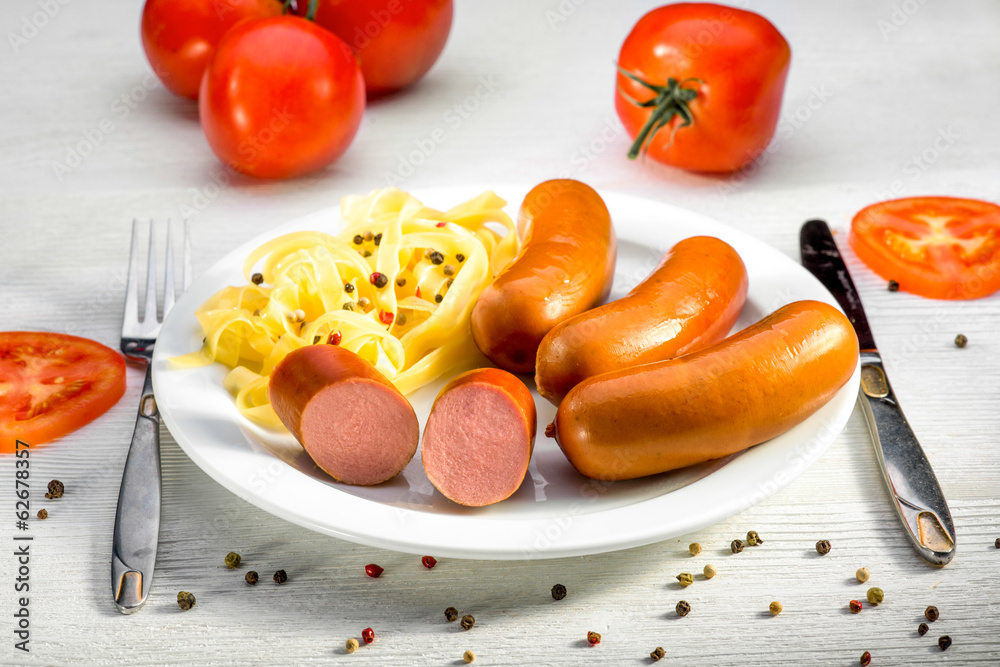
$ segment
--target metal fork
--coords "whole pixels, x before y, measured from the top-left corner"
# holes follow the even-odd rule
[[[157,295],[154,234],[153,223],[149,224],[149,243],[144,316],[139,320],[137,265],[137,222],[133,221],[127,284],[120,347],[124,355],[130,360],[145,363],[147,368],[134,431],[121,482],[115,522],[111,564],[112,593],[119,611],[126,614],[136,612],[145,601],[151,586],[157,551],[161,498],[159,431],[160,417],[153,394],[151,364],[154,347],[162,322],[157,316]],[[163,313],[165,317],[176,301],[171,226],[168,222]],[[190,237],[185,223],[183,263],[183,290],[187,289],[190,282]]]

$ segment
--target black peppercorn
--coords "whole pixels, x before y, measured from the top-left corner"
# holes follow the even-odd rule
[[[734,539],[731,544],[731,549],[732,553],[739,553],[743,551],[745,546],[743,541],[739,539]]]
[[[465,630],[471,629],[475,624],[475,618],[471,615],[467,615],[469,614],[463,616],[460,622],[461,627]]]
[[[995,548],[1000,549],[1000,538],[997,538],[995,541],[994,546],[995,544]]]
[[[355,245],[361,245],[364,241],[364,239],[362,235],[358,234],[353,237],[353,241]]]
[[[257,572],[252,570],[246,573],[245,578],[246,583],[252,585],[256,585],[259,579],[259,576]]]
[[[434,300],[436,303],[440,303],[444,300],[442,299],[444,298],[442,294],[438,293],[439,294],[435,294]]]
[[[438,251],[435,250],[430,253],[429,258],[433,265],[441,265],[444,261],[444,255]]]
[[[687,601],[681,600],[676,604],[675,611],[679,617],[683,617],[687,615],[691,610],[691,605]]]
[[[374,272],[371,276],[371,281],[378,289],[384,288],[388,281],[388,277],[384,273],[378,272]]]
[[[344,291],[347,293],[353,293],[355,289],[354,285],[351,283],[345,283],[344,286]]]
[[[460,263],[464,262],[466,258],[464,254],[460,253],[456,255],[456,260]]]
[[[918,627],[918,633],[920,636],[924,636],[929,630],[929,626],[925,623],[920,623]]]
[[[551,592],[552,597],[556,600],[561,600],[565,598],[567,594],[567,590],[565,586],[561,584],[557,584],[552,587]]]
[[[251,278],[251,282],[255,285],[259,285],[263,283],[263,277],[261,273],[257,272],[252,274]]]
[[[379,233],[374,236],[373,240],[375,246],[380,246],[380,243],[382,239],[383,235],[382,233]]]
[[[827,555],[831,550],[831,544],[829,540],[821,540],[817,542],[815,547],[817,552],[821,555]]]
[[[194,606],[196,601],[195,597],[191,592],[181,591],[177,595],[177,602],[179,607],[183,610],[189,610]]]
[[[458,612],[456,608],[452,607],[449,607],[445,610],[444,614],[448,622],[452,622],[458,619]]]
[[[278,584],[283,584],[288,580],[287,574],[285,570],[281,569],[276,571],[273,576],[273,581]]]
[[[938,620],[939,616],[939,611],[936,606],[928,606],[925,610],[925,616],[928,621],[931,622]]]
[[[952,639],[948,635],[944,635],[939,638],[938,643],[939,646],[942,651],[946,650],[950,647],[952,643]]]
[[[899,283],[895,280],[889,280],[887,287],[888,291],[895,292],[899,290]]]
[[[44,494],[47,499],[54,499],[62,497],[64,494],[64,486],[62,482],[58,480],[51,480],[48,484],[48,493]]]

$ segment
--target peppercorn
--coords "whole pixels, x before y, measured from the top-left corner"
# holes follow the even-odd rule
[[[454,279],[453,278],[449,278],[446,282],[445,284],[447,288],[449,288],[453,285],[454,281]]]
[[[444,300],[442,299],[444,298],[442,294],[438,293],[439,294],[435,294],[434,300],[436,303],[440,303]]]
[[[251,278],[251,282],[255,285],[259,285],[263,283],[263,277],[261,273],[257,272],[252,274]]]
[[[357,302],[358,306],[363,309],[367,309],[370,304],[370,300],[366,297],[360,297]]]
[[[436,559],[431,556],[423,556],[421,559],[422,564],[425,568],[430,569],[434,567],[437,563]]]
[[[686,587],[692,584],[694,579],[692,574],[688,573],[680,573],[676,578],[682,587]]]
[[[929,630],[929,626],[925,623],[920,623],[918,627],[918,633],[920,636],[924,636]]]
[[[362,254],[363,254],[363,257],[367,258],[372,256],[372,252],[368,250],[364,250]]]
[[[463,654],[463,661],[466,663],[473,663],[476,659],[476,655],[474,651],[470,650],[466,650]]]
[[[867,582],[870,577],[870,571],[865,567],[860,567],[856,572],[856,579],[861,583]]]
[[[364,241],[364,239],[362,235],[358,234],[353,237],[353,241],[355,245],[361,245]]]
[[[676,604],[675,609],[676,614],[680,617],[683,617],[689,614],[691,610],[691,605],[687,601],[681,600]]]
[[[40,509],[37,514],[38,519],[43,520],[47,519],[48,515],[48,513],[46,509]]]
[[[273,581],[278,584],[282,584],[286,583],[288,578],[285,570],[281,569],[275,572],[273,576]]]
[[[954,342],[957,347],[962,348],[966,347],[968,340],[966,336],[962,334],[958,334],[956,337]]]
[[[831,550],[831,543],[827,540],[824,539],[817,542],[815,547],[817,552],[821,555],[827,555]]]
[[[375,246],[380,246],[380,245],[383,235],[382,233],[379,233],[374,236],[373,241]]]
[[[231,569],[235,569],[240,565],[241,561],[241,556],[237,553],[233,552],[229,552],[225,557],[224,561],[226,566]]]
[[[252,570],[245,573],[245,580],[247,584],[252,585],[257,585],[259,578],[258,572]]]
[[[884,593],[882,589],[877,587],[871,587],[867,592],[867,597],[868,601],[874,605],[877,605],[883,602],[884,598]]]
[[[763,544],[763,540],[756,531],[749,531],[747,534],[747,543],[751,546],[758,546]]]
[[[454,275],[455,271],[453,266],[449,264],[443,266],[443,272],[445,276],[450,276]]]
[[[379,578],[385,569],[376,564],[372,563],[365,566],[365,572],[369,577],[374,578]]]
[[[739,553],[743,551],[745,546],[743,540],[737,539],[732,541],[731,545],[731,549],[732,553]]]
[[[887,286],[888,291],[895,292],[899,290],[899,283],[895,280],[889,280]]]
[[[859,613],[863,610],[863,605],[860,601],[856,600],[850,600],[849,605],[850,611],[855,614]]]
[[[372,232],[369,230],[364,233],[364,240],[370,242],[372,241],[374,237]]]
[[[327,340],[327,344],[335,345],[339,345],[342,340],[342,334],[340,331],[336,331],[330,333]]]
[[[707,564],[704,568],[703,572],[705,577],[709,579],[713,578],[717,573],[715,566],[711,564]]]
[[[468,614],[463,616],[460,622],[461,627],[465,630],[471,629],[475,624],[475,618],[471,615]]]
[[[181,591],[177,595],[177,603],[180,608],[185,611],[189,610],[194,606],[196,601],[195,597],[191,592]]]
[[[658,661],[665,657],[665,650],[661,647],[656,647],[650,654],[650,658],[654,661]]]
[[[924,613],[926,618],[929,622],[935,622],[939,617],[939,611],[936,606],[929,606],[925,609]]]
[[[367,644],[371,644],[374,640],[374,633],[373,629],[369,627],[362,630],[361,634],[362,640]]]
[[[565,586],[561,584],[557,584],[552,587],[551,592],[552,597],[556,600],[560,600],[564,599],[567,595],[567,590]]]
[[[444,614],[448,622],[454,622],[458,617],[458,612],[456,608],[452,607],[448,607],[445,611]]]
[[[464,262],[466,258],[464,254],[458,253],[460,254],[456,254],[456,260],[460,263]]]
[[[397,316],[396,321],[397,326],[402,326],[406,324],[407,319],[405,315],[406,314],[401,313]]]
[[[64,494],[64,486],[62,482],[54,479],[49,482],[47,487],[49,492],[45,494],[45,498],[50,499],[56,499],[62,497]]]
[[[342,309],[346,311],[353,311],[355,310],[355,306],[353,302],[349,301],[348,301],[343,304]]]
[[[387,283],[388,279],[386,275],[377,271],[370,274],[370,283],[374,285],[380,289],[384,287]]]
[[[441,265],[444,261],[444,255],[438,251],[435,250],[428,256],[433,265]]]
[[[946,650],[952,645],[952,640],[949,635],[945,635],[940,637],[938,641],[938,645],[942,651]]]
[[[345,645],[345,650],[349,653],[354,653],[359,647],[360,645],[357,639],[353,638],[348,639]]]
[[[399,277],[401,278],[397,278],[396,283],[396,285],[401,287],[406,285],[406,278]]]
[[[296,309],[287,312],[285,316],[288,321],[292,323],[299,323],[305,321],[305,312],[301,309]]]
[[[769,606],[769,610],[772,615],[776,616],[782,612],[783,608],[782,604],[778,601],[772,601]]]
[[[859,662],[862,667],[868,667],[871,662],[871,656],[870,652],[866,651],[861,655]]]
[[[347,293],[353,293],[355,289],[355,286],[351,283],[349,282],[344,284],[344,291]]]
[[[689,551],[692,556],[696,556],[702,552],[702,546],[696,542],[689,545]]]
[[[587,636],[587,640],[590,645],[595,645],[599,644],[601,640],[601,636],[599,633],[592,631],[588,631]]]
[[[994,544],[997,549],[1000,549],[1000,538],[997,538]]]

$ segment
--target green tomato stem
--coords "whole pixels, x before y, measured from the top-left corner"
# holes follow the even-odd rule
[[[695,82],[701,83],[700,79],[690,78],[679,81],[671,77],[665,85],[655,85],[628,71],[618,67],[620,73],[656,94],[646,101],[640,101],[632,97],[619,87],[620,94],[630,103],[642,108],[654,109],[628,151],[628,159],[634,159],[645,152],[658,131],[671,124],[675,117],[679,117],[681,122],[672,126],[667,146],[671,145],[678,129],[691,125],[695,122],[688,104],[698,96],[697,88],[684,87],[686,83]]]

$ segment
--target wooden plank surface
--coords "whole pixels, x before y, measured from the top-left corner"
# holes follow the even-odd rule
[[[851,665],[868,649],[876,665],[1000,663],[1000,551],[992,545],[1000,533],[1000,299],[944,304],[894,292],[851,257],[852,267],[897,392],[949,498],[960,540],[955,563],[939,571],[921,564],[896,524],[859,411],[823,458],[780,494],[699,534],[617,553],[540,562],[442,561],[428,572],[416,557],[359,546],[306,531],[247,504],[207,478],[163,431],[164,507],[156,578],[148,606],[132,617],[118,615],[108,595],[110,538],[119,481],[142,375],[130,368],[128,395],[104,418],[33,456],[33,481],[63,480],[67,496],[45,504],[51,517],[32,523],[31,654],[13,650],[14,558],[0,558],[0,664],[322,664],[349,660],[372,665],[459,665],[464,649],[476,650],[481,665],[643,664],[659,644],[678,665]],[[9,33],[21,34],[46,2],[7,0],[0,8],[0,87],[0,328],[66,330],[116,346],[131,218],[190,218],[196,275],[241,241],[353,193],[383,186],[436,127],[447,135],[404,180],[404,187],[537,181],[561,175],[685,206],[742,229],[797,258],[797,226],[808,217],[824,217],[844,235],[853,212],[890,192],[964,195],[1000,201],[999,7],[990,1],[787,3],[778,0],[741,3],[769,16],[790,40],[794,53],[782,127],[771,154],[759,167],[727,181],[625,160],[626,141],[612,109],[613,61],[628,27],[654,3],[599,0],[521,0],[499,3],[459,0],[452,39],[433,74],[412,92],[370,106],[355,145],[336,166],[321,174],[282,184],[236,178],[216,188],[219,169],[198,128],[196,109],[149,80],[138,37],[139,2],[66,3],[15,51]],[[886,592],[886,603],[853,616],[846,604],[867,590],[851,578],[861,565]],[[673,576],[712,562],[720,575],[681,591]],[[479,88],[482,100],[456,127],[444,115]],[[476,615],[477,627],[466,633],[442,617],[447,605]],[[371,625],[377,642],[347,657],[343,641]],[[767,543],[734,556],[727,544],[754,528]],[[13,507],[13,463],[0,458],[0,498]],[[924,638],[915,632],[926,604],[938,605],[942,617]],[[70,173],[56,173],[72,151],[87,142],[97,144]],[[173,602],[178,589],[197,594],[196,609],[181,613]],[[246,566],[232,574],[221,563],[230,549],[242,553]],[[8,552],[14,519],[0,519],[0,542]],[[250,567],[261,572],[262,582],[251,589],[240,576]],[[568,586],[568,598],[555,603],[548,592],[555,582]],[[819,558],[812,545],[823,537],[834,544],[830,555]],[[369,561],[387,568],[378,581],[363,576]],[[682,620],[672,610],[681,597],[694,607]],[[601,646],[585,646],[588,629],[603,633]],[[686,544],[696,540],[705,547],[700,557],[688,556]],[[269,578],[280,567],[290,580],[279,588]],[[944,654],[935,643],[945,633],[955,642]],[[780,617],[766,613],[771,599],[784,603]],[[971,341],[965,350],[951,344],[960,331]]]

